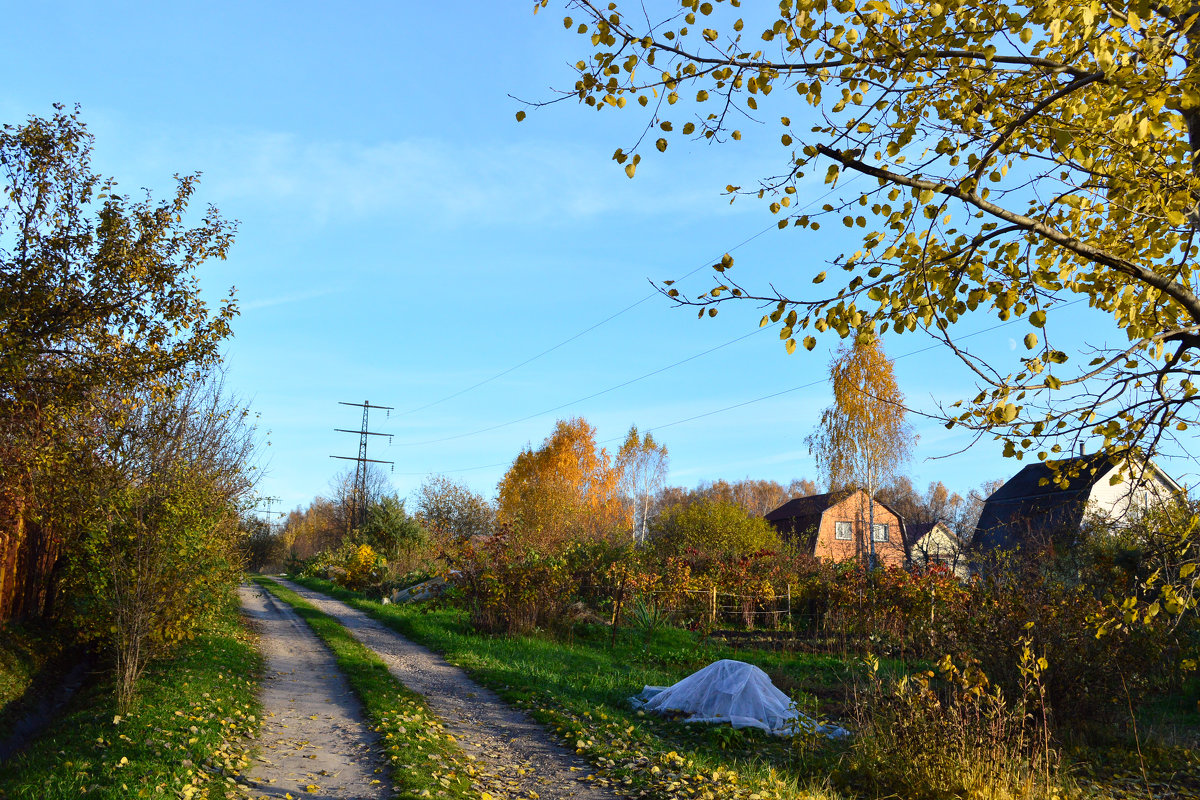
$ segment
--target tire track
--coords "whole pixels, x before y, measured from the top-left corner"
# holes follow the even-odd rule
[[[365,722],[360,705],[337,667],[334,656],[298,615],[261,588],[243,585],[238,590],[244,613],[259,636],[259,648],[266,661],[260,695],[264,711],[257,761],[243,779],[253,796],[263,798],[307,797],[316,800],[363,800],[388,797],[387,777],[375,734]]]

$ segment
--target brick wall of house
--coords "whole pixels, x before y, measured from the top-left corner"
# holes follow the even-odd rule
[[[815,556],[839,562],[864,556],[869,552],[868,547],[869,508],[867,495],[860,490],[824,511],[815,544]],[[875,542],[876,560],[882,566],[905,566],[906,558],[900,522],[897,516],[879,504],[875,502],[875,523],[888,525],[888,542]],[[850,523],[853,537],[850,541],[836,539],[836,525],[838,521]]]

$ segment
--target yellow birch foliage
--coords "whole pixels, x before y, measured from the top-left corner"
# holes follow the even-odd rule
[[[826,478],[831,490],[862,488],[871,496],[909,458],[914,435],[905,421],[904,398],[896,382],[892,365],[877,339],[862,337],[840,347],[830,367],[830,381],[834,397],[834,404],[823,411],[819,428],[806,440]]]
[[[620,495],[621,474],[605,449],[596,447],[594,428],[581,418],[557,421],[554,431],[536,451],[529,446],[521,452],[499,484],[497,522],[509,526],[514,543],[547,552],[555,552],[571,542],[610,538],[630,528],[632,521],[629,507]]]

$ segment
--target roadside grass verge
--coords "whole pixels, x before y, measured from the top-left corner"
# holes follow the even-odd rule
[[[767,671],[791,675],[798,686],[816,676],[845,676],[849,668],[832,658],[802,654],[787,662],[779,654],[735,652],[678,629],[662,629],[648,642],[633,632],[619,631],[616,647],[610,648],[608,628],[582,628],[567,642],[536,636],[484,636],[473,631],[461,611],[442,608],[382,605],[318,579],[300,579],[295,582],[345,601],[406,636],[432,648],[544,724],[598,768],[592,780],[628,794],[657,798],[721,797],[759,800],[833,796],[829,787],[797,776],[827,772],[811,768],[820,763],[835,764],[843,745],[816,738],[795,743],[751,729],[690,725],[632,711],[626,699],[646,685],[668,685],[716,659],[733,657],[755,662]],[[799,704],[813,713],[816,699],[802,695]]]
[[[23,751],[4,763],[0,772],[0,796],[8,800],[56,800],[83,796],[119,800],[140,797],[222,798],[239,796],[236,780],[247,763],[248,753],[258,728],[259,707],[255,696],[260,665],[251,634],[242,626],[235,597],[218,598],[222,611],[211,628],[181,646],[173,656],[152,664],[143,677],[134,709],[122,716],[117,713],[113,683],[104,679],[82,689],[50,726]]]
[[[338,622],[302,599],[299,595],[267,578],[255,576],[254,582],[290,606],[332,651],[342,672],[360,701],[373,727],[379,734],[386,750],[393,790],[402,798],[439,797],[478,800],[479,790],[471,784],[488,781],[456,744],[421,696],[409,690],[393,677],[382,660],[359,642]]]

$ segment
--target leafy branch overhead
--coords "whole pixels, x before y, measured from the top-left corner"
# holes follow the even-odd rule
[[[777,123],[781,170],[752,189],[729,185],[727,192],[762,197],[783,227],[817,229],[831,220],[861,233],[861,246],[834,261],[845,277],[819,289],[827,273],[812,277],[813,288],[757,290],[728,278],[732,257],[714,265],[720,284],[700,297],[686,298],[668,284],[665,293],[710,315],[731,298],[764,303],[789,350],[815,347],[814,333],[929,331],[972,369],[980,393],[945,412],[946,423],[999,434],[1009,455],[1055,458],[1064,442],[1095,437],[1106,450],[1156,452],[1166,440],[1196,423],[1195,359],[1200,340],[1200,298],[1196,293],[1196,227],[1200,222],[1200,84],[1193,56],[1200,43],[1198,12],[1186,2],[984,0],[789,0],[742,9],[739,0],[630,4],[569,0],[564,25],[585,38],[587,55],[576,63],[577,81],[550,103],[573,97],[595,109],[640,107],[646,124],[638,144],[613,156],[632,178],[649,139],[663,152],[678,135],[716,142],[741,139],[740,124]],[[954,325],[973,311],[1024,324],[1024,354],[1012,369],[985,360],[962,345]],[[1050,325],[1065,305],[1079,299],[1111,321],[1112,329],[1093,353],[1056,348]],[[838,190],[822,208],[802,210],[813,172]]]

